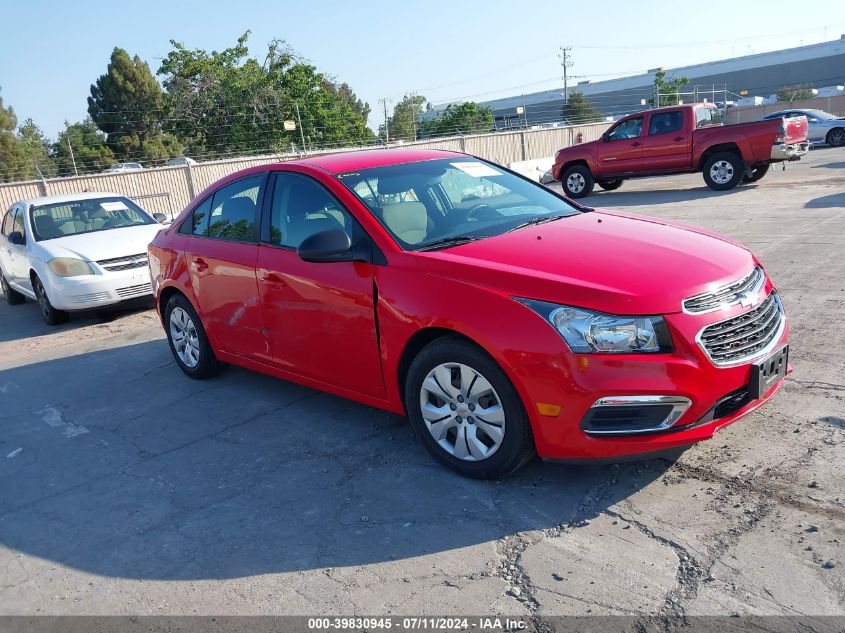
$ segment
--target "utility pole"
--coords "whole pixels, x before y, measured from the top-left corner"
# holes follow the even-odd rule
[[[69,137],[68,136],[67,141],[67,142],[74,170],[75,176],[79,176],[75,160],[71,142]]]
[[[561,60],[561,64],[563,71],[564,93],[563,92],[564,100],[564,104],[566,104],[568,100],[568,69],[572,67],[573,64],[571,56],[571,47],[567,47],[561,46],[560,49],[559,56]]]
[[[411,100],[413,132],[413,141],[417,141],[417,115],[416,111],[417,105],[416,100],[417,94],[412,92],[410,94]]]
[[[299,128],[300,132],[303,152],[307,154],[307,149],[305,144],[305,140],[300,113],[298,102],[294,102],[297,118]]]
[[[383,105],[384,113],[384,120],[385,142],[386,146],[389,142],[388,119],[388,110],[387,112],[388,103],[392,102],[392,100],[387,98],[382,98],[377,101]]]

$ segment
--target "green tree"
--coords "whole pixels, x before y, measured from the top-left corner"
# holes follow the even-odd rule
[[[779,102],[791,102],[799,100],[810,99],[814,97],[815,95],[812,88],[809,84],[799,84],[801,85],[786,86],[775,92]]]
[[[688,77],[683,76],[675,78],[669,81],[665,81],[666,73],[662,68],[655,73],[654,82],[655,93],[658,95],[659,99],[658,107],[672,106],[677,104],[680,99],[680,88],[687,85],[691,82]],[[649,100],[650,105],[655,106],[654,97]]]
[[[579,91],[572,91],[569,94],[565,104],[561,107],[561,116],[566,121],[574,124],[598,122],[603,120],[603,114]]]
[[[236,45],[218,52],[187,48],[177,41],[170,41],[173,47],[158,71],[163,78],[167,105],[171,114],[168,128],[188,147],[191,154],[241,154],[291,150],[291,146],[300,146],[302,137],[311,148],[371,142],[374,136],[366,124],[370,106],[358,99],[348,84],[338,84],[299,57],[281,40],[272,40],[262,62],[250,56],[247,44],[249,31],[237,39]],[[286,130],[283,122],[301,120],[302,130]]]
[[[80,174],[101,172],[115,162],[115,156],[106,143],[106,138],[89,117],[83,121],[71,124],[65,121],[65,128],[59,135],[52,149],[52,154],[60,176],[73,176],[76,172]],[[74,161],[76,166],[74,171]]]
[[[42,177],[54,177],[56,173],[56,166],[51,155],[51,143],[32,119],[27,119],[20,127],[18,133],[19,145],[24,171],[23,179],[36,179]]]
[[[394,107],[392,116],[388,117],[387,124],[388,137],[391,141],[398,140],[413,141],[418,137],[420,125],[418,121],[420,113],[426,109],[427,99],[422,95],[407,94]],[[384,123],[379,128],[379,138],[385,139]]]
[[[149,66],[137,56],[132,57],[122,48],[114,48],[106,72],[90,88],[91,95],[88,99],[88,113],[100,130],[107,134],[108,145],[117,157],[124,159],[157,162],[182,154],[182,148],[176,138],[162,134],[162,125],[164,100],[161,87],[151,72]]]
[[[494,116],[491,109],[471,101],[458,104],[451,104],[446,107],[439,116],[431,120],[423,122],[422,127],[425,136],[445,136],[463,134],[484,133],[492,130],[494,126]]]
[[[21,180],[24,172],[24,158],[16,132],[17,124],[17,118],[11,106],[4,107],[2,97],[0,97],[0,180],[5,181]]]

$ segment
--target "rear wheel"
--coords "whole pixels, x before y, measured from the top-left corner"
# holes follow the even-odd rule
[[[475,478],[492,478],[510,474],[528,461],[535,452],[529,421],[517,392],[499,365],[474,345],[460,339],[448,337],[438,340],[425,347],[412,362],[405,384],[405,404],[414,432],[437,460],[460,474]]]
[[[845,145],[845,128],[834,128],[828,132],[826,139],[827,143],[831,146],[837,147]]]
[[[23,303],[25,300],[25,296],[10,287],[1,270],[0,272],[0,287],[2,287],[2,291],[6,302],[10,305],[17,305]]]
[[[590,171],[586,166],[580,165],[574,165],[565,170],[561,178],[561,181],[564,192],[568,197],[577,199],[585,197],[592,192],[594,185],[594,180]]]
[[[622,186],[623,180],[621,179],[609,179],[607,180],[597,180],[596,182],[603,190],[610,191],[616,190]]]
[[[33,287],[42,317],[47,324],[52,326],[59,325],[69,320],[70,316],[68,312],[56,309],[52,306],[42,282],[37,275],[33,275]]]
[[[729,190],[737,186],[742,179],[744,174],[744,167],[742,159],[738,154],[731,152],[719,152],[710,157],[704,164],[703,175],[706,184],[712,189],[719,191]]]
[[[169,299],[165,308],[165,328],[172,354],[180,368],[187,376],[197,379],[209,378],[220,373],[224,366],[216,357],[210,344],[199,317],[190,302],[183,296],[176,294]]]
[[[742,181],[748,183],[754,182],[758,181],[764,177],[770,168],[770,164],[763,164],[752,168],[750,175],[748,174],[744,175]]]

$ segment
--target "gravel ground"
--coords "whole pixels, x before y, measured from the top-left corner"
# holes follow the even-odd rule
[[[402,418],[236,368],[209,382],[188,381],[175,367],[153,311],[126,313],[106,323],[82,316],[57,329],[41,324],[35,304],[0,309],[0,614],[386,614],[635,615],[659,625],[674,615],[845,615],[845,488],[843,478],[845,419],[845,348],[838,323],[845,299],[845,149],[818,149],[800,163],[774,169],[759,183],[721,194],[704,188],[700,175],[626,182],[620,191],[594,194],[590,204],[674,219],[711,228],[743,241],[756,251],[779,287],[792,324],[791,360],[796,370],[770,404],[674,459],[610,465],[562,466],[535,462],[505,482],[466,481],[437,466],[412,439]]]

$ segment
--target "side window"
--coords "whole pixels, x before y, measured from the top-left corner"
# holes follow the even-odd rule
[[[26,234],[24,220],[24,213],[22,209],[18,208],[15,212],[13,222],[12,232],[20,232],[26,239]]]
[[[179,233],[190,235],[203,236],[207,236],[208,228],[208,218],[211,210],[212,200],[212,196],[210,196],[201,203],[194,210],[191,214],[182,224],[179,229]]]
[[[619,140],[635,138],[640,136],[642,131],[643,121],[643,117],[636,117],[621,123],[611,132],[609,136],[610,140]]]
[[[353,218],[325,188],[308,177],[296,174],[278,173],[275,178],[270,221],[270,242],[282,246],[297,248],[304,240],[317,232],[334,229],[344,230],[352,240],[354,222]]]
[[[683,118],[683,111],[674,111],[651,115],[649,127],[649,134],[650,136],[674,132],[682,128]]]
[[[12,224],[13,209],[9,209],[4,216],[2,224],[2,229],[0,229],[0,233],[5,236],[9,235],[13,231],[11,230]]]
[[[251,242],[255,240],[255,226],[257,206],[261,187],[265,174],[260,174],[236,181],[219,189],[214,193],[209,216],[207,233],[208,237],[233,241]]]

